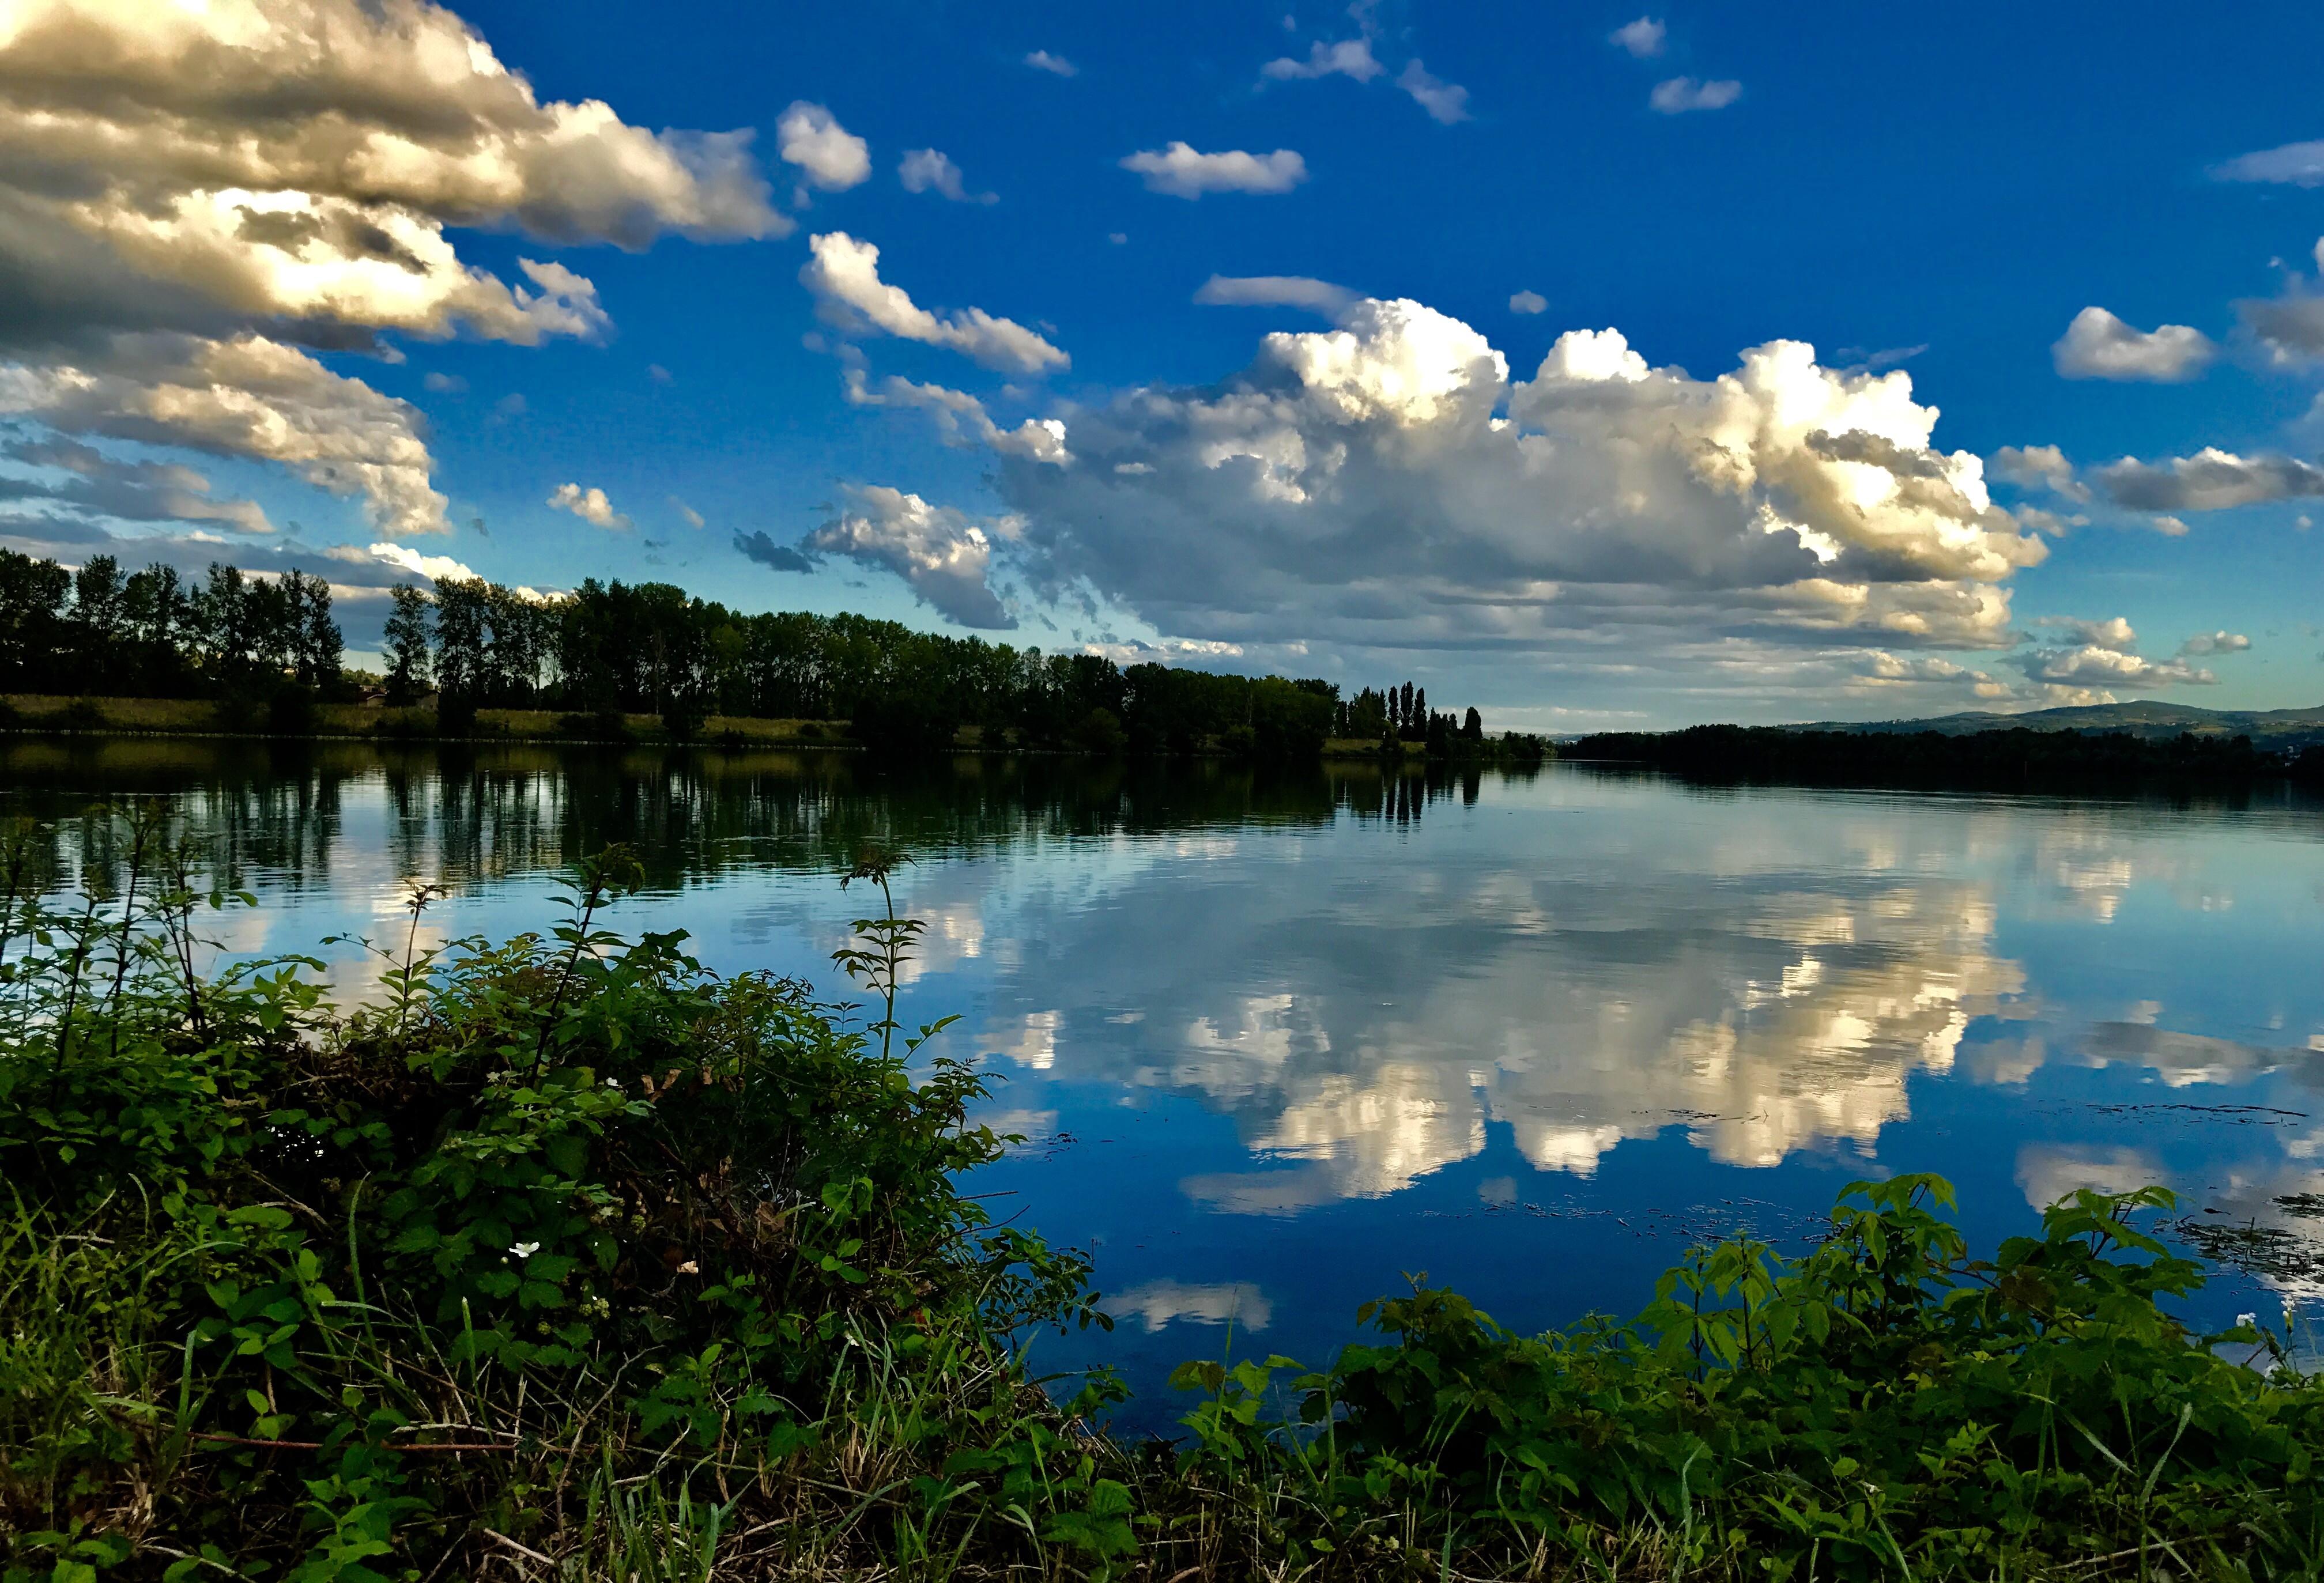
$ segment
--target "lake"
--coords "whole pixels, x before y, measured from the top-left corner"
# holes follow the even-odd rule
[[[611,916],[626,932],[683,927],[710,966],[801,975],[842,993],[830,957],[867,901],[835,878],[867,839],[903,847],[899,907],[929,925],[902,1014],[915,1023],[960,1014],[937,1047],[985,1063],[994,1123],[1027,1139],[976,1184],[995,1210],[1091,1252],[1118,1330],[1041,1342],[1056,1367],[1109,1358],[1147,1392],[1179,1360],[1250,1348],[1319,1362],[1353,1333],[1356,1306],[1415,1277],[1457,1285],[1512,1327],[1547,1329],[1596,1309],[1631,1312],[1689,1243],[1743,1228],[1795,1247],[1849,1180],[1924,1169],[1954,1179],[1971,1239],[1987,1248],[2070,1187],[2168,1183],[2185,1196],[2175,1238],[2237,1259],[2198,1303],[2207,1323],[2324,1293],[2324,806],[2274,787],[2204,803],[1712,788],[1556,764],[1534,776],[1385,777],[1367,766],[1262,775],[1217,763],[1142,767],[974,758],[885,773],[853,757],[23,740],[0,747],[0,803],[8,813],[69,820],[111,797],[168,796],[263,907],[225,916],[221,943],[234,952],[318,951],[351,994],[376,982],[343,933],[401,939],[406,880],[450,884],[422,938],[546,928],[561,863],[616,839],[639,846],[650,883]]]

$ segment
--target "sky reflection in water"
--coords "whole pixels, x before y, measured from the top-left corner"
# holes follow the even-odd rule
[[[1230,1321],[1257,1346],[1318,1360],[1351,1331],[1354,1306],[1425,1271],[1522,1328],[1635,1307],[1688,1241],[1738,1227],[1795,1239],[1853,1176],[1934,1169],[1956,1178],[1974,1238],[1989,1245],[2070,1187],[2165,1181],[2186,1193],[2192,1225],[2255,1227],[2273,1275],[2230,1274],[2203,1302],[2206,1318],[2319,1293],[2304,1259],[2324,1242],[2324,815],[2312,806],[2212,807],[1759,790],[1719,793],[1558,768],[1535,779],[1394,787],[1364,771],[1260,784],[1214,766],[1176,776],[978,764],[890,781],[834,761],[562,759],[521,751],[450,765],[352,749],[291,759],[158,748],[103,757],[17,746],[0,760],[14,809],[57,814],[105,789],[165,791],[229,842],[264,908],[232,919],[237,951],[303,949],[336,930],[400,934],[401,880],[450,875],[457,893],[429,922],[434,937],[543,926],[557,861],[616,835],[644,845],[656,888],[615,914],[627,929],[685,927],[717,969],[770,968],[837,986],[827,959],[863,900],[833,878],[855,840],[885,831],[919,854],[898,882],[900,904],[929,923],[906,1016],[964,1015],[945,1044],[988,1057],[995,1120],[1028,1139],[982,1184],[997,1209],[1095,1252],[1118,1332],[1047,1343],[1059,1367],[1110,1356],[1146,1386],[1180,1358],[1221,1350]]]

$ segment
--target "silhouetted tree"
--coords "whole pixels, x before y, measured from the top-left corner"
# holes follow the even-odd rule
[[[390,591],[392,608],[383,630],[383,650],[388,667],[386,678],[387,702],[399,706],[411,704],[427,689],[432,672],[430,658],[432,603],[426,592],[408,584],[399,584]]]
[[[332,615],[332,595],[327,580],[293,570],[279,580],[285,637],[289,652],[289,667],[299,685],[318,695],[336,695],[339,686],[344,650],[343,636]]]
[[[435,677],[438,693],[438,715],[439,730],[449,735],[466,735],[473,727],[480,693],[488,675],[488,585],[480,578],[445,578],[437,580]]]
[[[111,691],[124,679],[128,657],[122,653],[124,579],[116,558],[108,555],[92,555],[74,577],[69,641],[74,652],[74,664],[83,686],[75,690]]]
[[[71,586],[71,575],[58,564],[0,548],[0,670],[11,690],[34,691],[50,689],[62,667],[63,608]]]

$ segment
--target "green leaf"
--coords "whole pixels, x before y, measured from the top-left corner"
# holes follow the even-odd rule
[[[231,1211],[226,1218],[228,1223],[273,1230],[284,1229],[291,1226],[293,1218],[288,1210],[273,1205],[260,1204],[241,1207]]]

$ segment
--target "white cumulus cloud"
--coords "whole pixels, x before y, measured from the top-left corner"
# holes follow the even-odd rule
[[[1142,151],[1121,159],[1120,167],[1142,176],[1148,189],[1194,200],[1208,193],[1280,194],[1290,190],[1308,179],[1305,161],[1297,152],[1281,148],[1262,156],[1239,150],[1208,153],[1199,152],[1183,141],[1171,141],[1163,151]]]
[[[2065,378],[2178,382],[2194,378],[2215,359],[2218,348],[2208,337],[2191,327],[2165,324],[2150,332],[2137,330],[2102,307],[2089,306],[2081,310],[2052,349],[2055,370]]]
[[[459,332],[519,344],[603,332],[607,321],[592,283],[558,262],[521,260],[515,283],[461,259],[446,233],[460,226],[507,227],[542,240],[641,248],[664,233],[720,241],[784,234],[750,149],[751,133],[656,132],[626,124],[603,101],[543,102],[466,21],[425,0],[246,0],[205,6],[155,0],[23,0],[0,17],[0,370],[17,412],[73,432],[121,434],[281,463],[328,490],[361,496],[374,523],[394,534],[441,530],[443,511],[415,413],[313,362],[299,344],[363,348],[385,331],[438,337]]]
[[[800,99],[790,104],[777,120],[778,152],[782,161],[798,169],[806,184],[825,191],[844,191],[868,180],[872,168],[868,145],[864,140],[847,132],[825,106]]]
[[[1608,37],[1608,42],[1622,49],[1636,59],[1648,59],[1660,55],[1665,48],[1667,26],[1661,20],[1644,15],[1613,31]]]
[[[595,527],[617,531],[629,529],[633,524],[629,517],[615,511],[604,490],[595,486],[585,489],[574,482],[559,484],[544,502],[551,508],[567,511]]]
[[[375,543],[360,551],[349,546],[326,552],[333,557],[360,564],[363,558],[431,580],[475,580],[479,575],[472,568],[451,557],[422,555],[410,547],[390,541]]]
[[[335,495],[362,497],[374,523],[389,533],[446,531],[446,498],[433,489],[421,417],[411,406],[330,371],[302,350],[254,335],[221,341],[158,335],[109,338],[92,354],[0,364],[0,414],[32,418],[59,430],[274,462]]]
[[[2218,630],[2209,633],[2200,633],[2191,636],[2182,643],[2179,651],[2181,656],[2203,656],[2247,651],[2252,646],[2250,639],[2245,635]]]
[[[1883,649],[1868,651],[1858,661],[1858,676],[1863,686],[1878,692],[1916,687],[1954,692],[1987,705],[2026,700],[2025,690],[1989,673],[1936,656],[1895,655]]]
[[[846,557],[897,574],[927,603],[960,625],[988,629],[1012,627],[1016,624],[986,582],[992,560],[992,538],[985,525],[955,509],[933,505],[919,496],[888,486],[849,487],[849,508],[808,538],[813,550]]]
[[[1046,50],[1035,50],[1024,57],[1023,63],[1028,67],[1063,78],[1071,78],[1078,75],[1079,68],[1068,60]]]
[[[1539,293],[1527,289],[1512,294],[1508,300],[1508,306],[1511,311],[1521,315],[1536,316],[1545,312],[1548,306],[1547,300]]]
[[[1980,458],[1932,445],[1936,411],[1914,400],[1910,375],[1823,368],[1805,344],[1777,341],[1748,350],[1736,370],[1707,381],[1650,365],[1617,330],[1572,331],[1560,337],[1531,380],[1512,380],[1504,357],[1474,328],[1416,302],[1365,300],[1348,308],[1336,331],[1267,336],[1250,367],[1212,387],[1146,387],[1064,415],[1073,468],[1002,463],[1000,493],[1025,521],[1020,556],[1028,575],[1094,588],[1167,632],[1204,640],[1511,648],[1671,643],[1967,648],[2010,646],[2007,579],[2046,550],[1987,498]]]
[[[850,367],[844,376],[844,394],[852,405],[917,410],[927,412],[936,423],[940,438],[949,446],[980,443],[1001,454],[1062,466],[1072,461],[1066,447],[1065,426],[1059,420],[1027,419],[1014,429],[1003,429],[991,419],[981,400],[973,395],[931,383],[916,382],[899,376],[888,376],[874,391],[862,370]]]
[[[882,281],[878,272],[880,248],[838,231],[811,237],[809,261],[800,270],[800,280],[816,298],[826,319],[840,327],[853,330],[872,329],[906,339],[954,350],[990,366],[1034,375],[1069,365],[1069,356],[1029,328],[974,308],[939,316],[918,306],[903,289]]]
[[[2216,673],[2190,666],[2179,658],[2159,663],[2121,649],[2092,644],[2070,649],[2037,650],[2021,658],[2018,662],[2032,680],[2055,686],[2152,688],[2160,686],[2218,685]]]
[[[2043,618],[2034,624],[2041,627],[2062,630],[2070,642],[2080,646],[2103,648],[2123,652],[2132,651],[2136,646],[2136,633],[2126,618],[2120,616],[2100,620],[2059,617]]]
[[[1741,84],[1734,79],[1701,80],[1687,75],[1666,79],[1655,85],[1649,96],[1649,106],[1659,114],[1676,115],[1692,111],[1713,111],[1729,106],[1740,98]]]

